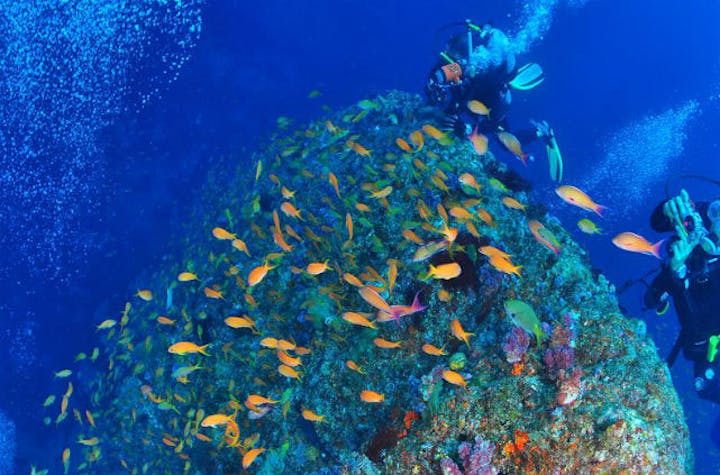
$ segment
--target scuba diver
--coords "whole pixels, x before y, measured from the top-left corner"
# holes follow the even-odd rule
[[[438,62],[432,69],[425,86],[425,93],[432,104],[443,109],[446,119],[446,126],[459,136],[466,137],[475,131],[487,134],[495,134],[499,132],[508,132],[507,115],[511,101],[511,89],[523,91],[533,89],[544,80],[542,68],[533,62],[517,69],[516,58],[508,38],[502,31],[487,24],[481,27],[466,20],[467,32],[453,36],[449,41]],[[550,168],[551,179],[561,182],[563,169],[562,159],[553,130],[546,121],[531,121],[533,128],[514,132],[514,137],[522,144],[541,139],[545,142]]]
[[[700,398],[720,403],[720,360],[718,353],[720,335],[720,198],[710,202],[691,202],[688,192],[683,189],[679,195],[658,204],[651,216],[651,227],[658,232],[676,232],[665,244],[668,257],[662,264],[660,272],[649,285],[644,297],[645,306],[663,315],[669,308],[669,298],[672,297],[681,329],[675,344],[667,360],[669,367],[673,364],[680,350],[694,365],[694,388]],[[712,440],[720,446],[720,417],[713,428]]]

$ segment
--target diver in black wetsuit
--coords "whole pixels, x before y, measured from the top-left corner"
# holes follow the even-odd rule
[[[512,98],[511,89],[528,90],[540,84],[544,80],[541,67],[533,63],[517,68],[516,59],[508,38],[502,31],[487,24],[481,27],[466,21],[467,32],[452,37],[438,62],[432,69],[425,86],[425,93],[432,104],[442,108],[447,120],[447,126],[459,136],[466,137],[476,128],[478,132],[486,134],[508,131],[507,116]],[[552,129],[546,121],[531,121],[532,128],[512,132],[522,145],[541,138],[547,147],[551,178],[557,181],[562,179],[562,158]],[[486,115],[480,115],[470,111],[468,104],[472,100],[481,102],[490,112]]]
[[[669,257],[662,265],[660,272],[651,283],[644,297],[645,307],[654,309],[661,315],[669,309],[669,298],[672,297],[681,328],[680,335],[668,361],[670,366],[681,348],[686,358],[694,362],[694,388],[701,398],[720,403],[720,359],[717,346],[720,342],[720,199],[710,202],[692,203],[687,192],[683,189],[678,196],[660,203],[652,214],[651,223],[654,230],[661,232],[675,231],[675,235],[665,244]]]

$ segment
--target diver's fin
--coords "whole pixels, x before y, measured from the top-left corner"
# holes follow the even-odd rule
[[[514,89],[519,90],[529,90],[534,88],[544,81],[543,69],[536,63],[528,63],[520,68],[514,78],[510,81],[509,85]]]
[[[563,160],[556,140],[553,134],[549,139],[549,143],[546,147],[549,165],[550,176],[552,180],[559,182],[562,181],[563,169]]]

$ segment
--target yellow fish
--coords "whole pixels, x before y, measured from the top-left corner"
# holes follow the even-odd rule
[[[210,355],[204,350],[210,345],[208,344],[201,346],[191,342],[183,341],[172,345],[168,348],[168,352],[174,354],[182,355],[196,353],[200,353],[206,356]]]

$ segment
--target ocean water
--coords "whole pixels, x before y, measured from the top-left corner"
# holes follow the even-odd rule
[[[428,73],[444,43],[465,18],[491,23],[507,32],[521,61],[541,63],[547,79],[535,90],[515,94],[509,120],[514,124],[532,118],[549,120],[555,130],[566,161],[564,183],[579,186],[609,208],[606,218],[596,220],[605,234],[592,237],[579,232],[574,223],[585,215],[557,200],[541,149],[534,147],[535,161],[525,168],[509,155],[498,156],[533,185],[533,200],[542,202],[589,252],[591,263],[618,287],[659,265],[652,257],[623,253],[611,244],[610,237],[627,229],[659,241],[647,223],[650,211],[664,196],[666,179],[695,173],[719,179],[717,125],[720,94],[720,35],[715,27],[720,10],[718,2],[635,2],[546,0],[475,2],[398,2],[309,0],[305,2],[177,1],[12,2],[0,0],[0,21],[6,34],[0,45],[0,222],[4,223],[0,239],[0,343],[2,392],[0,400],[0,473],[30,473],[31,464],[62,474],[61,452],[67,445],[80,454],[72,413],[61,423],[43,424],[42,403],[51,392],[60,399],[67,385],[52,373],[73,366],[76,355],[106,343],[95,327],[106,318],[119,319],[124,306],[158,268],[177,268],[180,250],[187,246],[187,225],[213,197],[205,183],[235,186],[221,178],[242,166],[255,173],[254,152],[268,144],[282,116],[300,125],[393,89],[421,94]],[[691,366],[680,358],[671,371],[684,409],[695,456],[695,473],[720,473],[720,451],[709,439],[710,425],[720,410],[693,394]],[[661,356],[667,355],[679,329],[673,311],[661,317],[641,312],[642,284],[618,295],[626,314],[644,320]],[[672,183],[671,193],[685,186],[698,201],[720,196],[719,188],[697,180],[679,180]],[[77,377],[73,398],[89,405],[94,391],[81,383],[103,379],[87,370]]]

